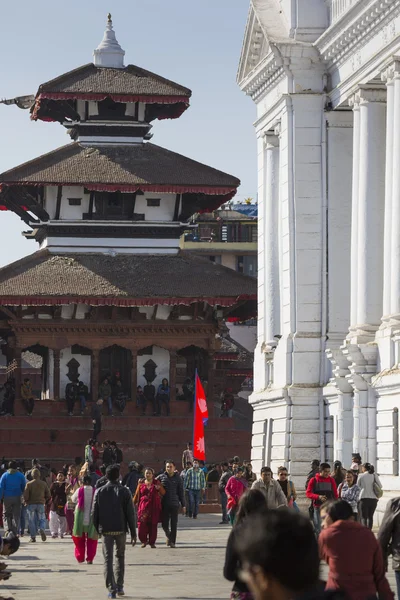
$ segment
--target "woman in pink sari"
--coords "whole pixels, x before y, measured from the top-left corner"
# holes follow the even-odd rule
[[[239,501],[241,497],[248,487],[248,484],[244,476],[244,468],[240,466],[234,469],[234,475],[229,479],[225,489],[228,499],[227,505],[230,523],[233,525],[235,520],[236,513],[238,508]]]
[[[161,497],[165,494],[165,490],[161,483],[154,478],[154,470],[150,468],[145,468],[145,480],[140,480],[133,500],[134,504],[137,505],[138,525],[138,536],[142,544],[143,549],[148,543],[152,548],[156,548],[155,544],[157,537],[157,527],[160,520],[161,512]]]

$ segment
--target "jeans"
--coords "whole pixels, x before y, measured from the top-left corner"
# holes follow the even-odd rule
[[[24,535],[28,519],[27,511],[27,507],[23,505],[21,506],[20,523],[20,534],[23,535]]]
[[[104,573],[106,586],[109,591],[116,591],[124,587],[125,557],[126,533],[116,535],[104,535],[102,545],[104,561]],[[113,561],[114,543],[116,547],[116,568],[114,574]]]
[[[169,416],[170,414],[170,407],[169,402],[170,400],[169,395],[165,394],[158,394],[157,397],[157,411],[158,415],[161,415],[162,411],[162,405],[165,404],[166,408],[166,415]]]
[[[84,412],[86,408],[86,399],[85,395],[81,395],[79,396],[81,408],[81,412]]]
[[[200,496],[202,492],[202,490],[196,490],[188,489],[189,509],[189,517],[194,516],[192,517],[197,517],[199,509]]]
[[[224,490],[223,490],[221,491],[220,492],[221,503],[222,511],[222,519],[224,522],[228,522],[229,521],[227,513],[227,496]]]
[[[106,403],[107,401],[108,410],[108,414],[109,416],[112,415],[113,411],[112,397],[111,396],[107,398]]]
[[[32,538],[35,538],[37,534],[37,530],[45,529],[46,525],[45,510],[43,504],[32,504],[27,507],[28,512],[29,524],[29,532]]]
[[[320,507],[315,507],[314,505],[313,520],[315,533],[317,537],[318,537],[321,531],[321,522]]]
[[[359,502],[359,511],[361,524],[372,530],[373,524],[373,518],[375,511],[377,507],[378,500],[370,498],[362,498]]]
[[[3,517],[4,527],[6,531],[11,532],[17,535],[20,527],[21,505],[21,496],[8,496],[3,499]]]
[[[169,541],[174,544],[176,543],[177,532],[178,516],[179,507],[171,506],[163,506],[162,513],[162,526],[166,536]]]

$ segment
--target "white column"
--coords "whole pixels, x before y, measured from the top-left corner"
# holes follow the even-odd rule
[[[392,271],[391,267],[392,257],[392,197],[393,183],[392,185],[393,171],[394,123],[394,114],[395,110],[394,99],[394,82],[391,70],[388,68],[386,72],[382,75],[382,81],[386,82],[387,94],[386,135],[386,159],[385,182],[385,200],[384,223],[384,254],[383,299],[383,318],[387,317],[391,312],[391,287]],[[398,171],[398,162],[396,168]]]
[[[359,95],[357,94],[350,99],[349,104],[353,109],[353,160],[352,189],[351,235],[351,295],[350,318],[350,324],[352,328],[357,325],[357,305],[358,283],[358,203],[359,181],[360,138],[360,114]]]
[[[265,345],[270,348],[275,347],[277,342],[274,336],[280,334],[280,299],[279,276],[279,241],[278,236],[279,220],[279,140],[277,136],[271,133],[267,132],[265,136],[265,167],[266,171],[265,188],[264,255],[264,307]]]
[[[383,303],[383,236],[384,214],[385,176],[386,116],[386,91],[380,89],[362,88],[360,92],[360,148],[359,171],[358,206],[358,280],[357,303],[357,317],[358,335],[365,338],[372,337],[381,322]]]
[[[394,316],[396,320],[400,320],[400,134],[400,82],[399,63],[396,62],[394,76],[394,98],[393,131],[395,133],[393,141],[393,177],[392,200],[392,209],[391,220],[392,224],[391,237],[391,291],[390,314]]]

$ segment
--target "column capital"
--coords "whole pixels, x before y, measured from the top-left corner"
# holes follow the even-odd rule
[[[394,80],[400,78],[400,57],[395,56],[391,58],[391,62],[389,62],[384,70],[381,74],[381,78],[382,82],[386,83],[387,86],[393,84]]]
[[[348,103],[350,107],[353,111],[358,110],[359,110],[360,104],[360,95],[359,91],[358,91],[353,94],[353,95],[349,97],[348,102]]]
[[[275,128],[275,132],[271,131],[264,132],[264,144],[265,148],[275,148],[279,146],[279,138],[277,134],[276,135],[276,130]]]
[[[326,120],[330,128],[353,128],[353,115],[352,111],[346,110],[333,110],[326,113]]]
[[[359,93],[360,101],[360,105],[364,105],[370,103],[386,103],[386,89],[377,87],[367,87],[362,86],[364,87],[360,87]]]

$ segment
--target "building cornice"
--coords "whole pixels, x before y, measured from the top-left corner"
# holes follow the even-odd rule
[[[275,84],[280,77],[284,75],[284,72],[282,62],[279,57],[278,58],[272,50],[246,77],[239,85],[241,89],[255,101],[262,94],[270,87]]]
[[[364,44],[367,40],[375,35],[377,31],[390,22],[400,11],[400,0],[363,0],[357,3],[347,11],[315,42],[315,46],[320,53],[324,61],[328,64],[328,68],[334,65],[340,64],[350,56],[360,46]]]

